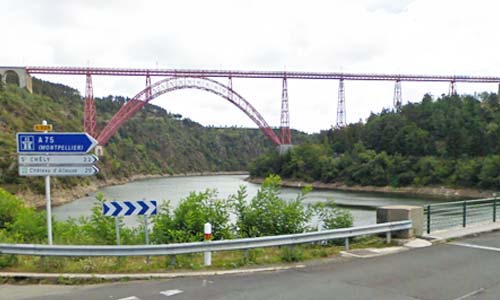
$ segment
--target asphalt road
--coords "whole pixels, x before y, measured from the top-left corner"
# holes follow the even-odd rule
[[[276,272],[172,279],[73,287],[31,286],[14,287],[6,286],[0,287],[0,299],[11,300],[29,299],[46,300],[78,299],[87,300],[119,299],[126,300],[239,299],[340,299],[344,300],[355,299],[402,299],[457,300],[500,299],[500,232],[495,232],[446,244],[411,250],[379,257],[360,259],[347,259],[308,266],[304,268],[281,271]]]

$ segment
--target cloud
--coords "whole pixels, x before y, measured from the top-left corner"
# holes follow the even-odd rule
[[[121,67],[268,70],[292,70],[336,72],[498,75],[500,43],[496,39],[500,4],[494,1],[418,0],[344,0],[274,1],[188,0],[184,1],[78,0],[67,1],[3,0],[0,15],[3,25],[0,65],[49,65]],[[310,132],[328,128],[335,123],[338,81],[288,81],[292,127]],[[212,95],[198,91],[178,91],[156,101],[168,109],[205,124],[254,126],[251,121],[231,106]],[[348,122],[355,122],[392,105],[393,82],[346,82],[346,106]],[[280,125],[281,80],[233,79],[234,89],[249,100],[272,126]],[[94,91],[96,96],[122,95],[131,97],[144,88],[145,78],[94,77]],[[436,95],[447,93],[448,84],[402,83],[404,100],[418,101],[426,91]],[[47,76],[42,78],[68,84],[84,93],[85,78],[64,76]],[[459,84],[458,92],[497,91],[497,85],[471,85]]]
[[[393,13],[395,14],[405,12],[408,10],[408,6],[413,2],[416,0],[396,0],[398,1],[390,0],[367,0],[365,5],[368,11],[374,12],[379,11],[384,11],[388,13]]]

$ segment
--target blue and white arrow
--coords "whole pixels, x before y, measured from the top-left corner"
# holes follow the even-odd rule
[[[141,200],[139,201],[119,201],[103,202],[103,215],[106,216],[120,217],[123,216],[148,215],[157,215],[157,200]]]

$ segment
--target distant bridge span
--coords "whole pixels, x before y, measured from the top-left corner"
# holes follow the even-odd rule
[[[412,74],[393,74],[369,73],[318,72],[258,71],[224,70],[186,69],[150,69],[118,68],[52,67],[38,67],[30,66],[25,68],[29,74],[49,74],[72,75],[84,75],[88,74],[106,76],[147,76],[178,77],[241,78],[255,78],[280,79],[284,78],[293,79],[353,80],[372,81],[402,81],[425,82],[459,82],[482,83],[500,83],[500,77],[496,76],[478,76],[456,75],[434,75]]]
[[[131,117],[147,103],[156,97],[164,93],[179,89],[192,88],[204,90],[219,95],[234,104],[256,123],[266,136],[276,145],[291,145],[291,140],[288,101],[287,79],[314,80],[338,80],[339,86],[336,127],[346,126],[344,80],[371,81],[395,81],[393,104],[396,109],[400,109],[402,102],[401,82],[449,82],[450,86],[449,91],[450,96],[456,94],[455,83],[500,83],[500,77],[495,76],[440,75],[360,73],[324,72],[251,71],[231,70],[175,69],[110,68],[90,67],[48,67],[30,66],[26,67],[0,67],[3,74],[20,74],[20,70],[24,70],[26,78],[34,74],[82,75],[87,77],[86,84],[84,121],[84,130],[93,136],[103,145],[107,143],[111,137],[127,119]],[[137,76],[146,78],[146,88],[120,109],[118,113],[113,117],[99,135],[96,124],[96,114],[93,96],[92,76],[99,76]],[[251,104],[232,89],[232,78],[248,78],[281,79],[283,82],[281,104],[281,110],[280,133],[278,137],[264,119]],[[153,76],[169,77],[151,85],[151,79]],[[228,86],[214,80],[214,78],[227,78],[229,82]],[[24,82],[21,77],[20,86]]]

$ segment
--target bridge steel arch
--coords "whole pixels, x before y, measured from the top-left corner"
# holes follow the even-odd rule
[[[139,110],[152,100],[166,93],[177,90],[186,89],[197,89],[206,91],[219,96],[227,100],[233,104],[246,114],[275,145],[281,145],[281,141],[259,112],[245,99],[231,88],[217,81],[203,77],[172,77],[157,82],[147,87],[130,100],[124,105],[120,109],[111,119],[104,129],[102,130],[97,139],[100,145],[105,145],[109,140],[127,120],[134,116]]]

